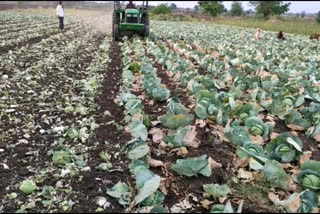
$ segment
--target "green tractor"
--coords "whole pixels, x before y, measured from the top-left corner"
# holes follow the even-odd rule
[[[143,3],[138,9],[130,0],[129,3],[124,10],[121,8],[120,1],[114,1],[114,7],[112,23],[113,25],[112,31],[113,37],[115,41],[119,41],[121,37],[121,36],[133,34],[137,34],[144,37],[148,37],[149,35],[149,24],[148,5],[148,1],[146,1],[146,6],[144,0]]]

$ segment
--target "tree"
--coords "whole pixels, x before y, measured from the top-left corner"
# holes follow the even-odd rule
[[[306,13],[305,11],[302,11],[300,17],[303,18],[305,17]]]
[[[164,4],[160,4],[159,6],[155,7],[151,10],[151,14],[153,15],[162,14],[170,14],[171,12],[171,8],[167,6],[169,5]]]
[[[241,2],[235,1],[234,1],[231,6],[231,8],[230,12],[232,16],[241,16],[245,13],[244,12]]]
[[[282,1],[250,1],[250,4],[255,7],[257,15],[258,14],[263,14],[264,18],[266,18],[270,15],[280,15],[285,13],[289,11],[289,7],[291,3],[288,3],[282,4]]]
[[[249,14],[253,14],[255,12],[251,9],[247,10],[244,12],[249,15]]]
[[[194,8],[194,9],[197,13],[199,10],[199,5],[195,5]]]
[[[177,9],[177,5],[173,3],[171,3],[170,6],[171,9],[173,10]]]
[[[317,14],[317,16],[316,20],[319,24],[320,22],[320,10]]]
[[[199,6],[202,8],[205,13],[209,13],[212,17],[215,17],[221,14],[222,13],[227,11],[222,2],[223,1],[198,1]]]

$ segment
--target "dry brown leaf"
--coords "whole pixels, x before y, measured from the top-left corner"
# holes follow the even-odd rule
[[[132,120],[141,120],[142,119],[142,115],[138,113],[134,115],[133,114]]]
[[[222,164],[217,162],[210,157],[209,156],[208,161],[209,165],[211,169],[217,168],[221,168],[222,166]]]
[[[148,103],[149,106],[153,106],[154,105],[154,101],[152,100],[151,99]]]
[[[211,128],[214,128],[215,122],[214,121],[210,119],[207,119],[204,121],[208,124],[214,126]]]
[[[263,138],[261,138],[263,137],[259,135],[255,136],[249,135],[251,136],[249,136],[253,143],[256,144],[263,146],[265,143]]]
[[[169,178],[161,178],[160,183],[160,184],[159,188],[161,192],[165,195],[169,194],[168,193],[168,190],[170,186],[173,179],[171,177]]]
[[[177,149],[177,155],[182,156],[184,156],[188,154],[188,151],[186,147],[179,147],[181,148]]]
[[[272,76],[272,74],[266,71],[262,70],[259,72],[259,76],[263,78],[266,77]]]
[[[255,171],[253,172],[252,173],[253,179],[256,181],[263,181],[265,178],[263,171]]]
[[[274,121],[278,120],[275,116],[268,114],[266,117],[266,119],[272,122],[276,122]]]
[[[281,163],[282,167],[285,169],[291,169],[295,167],[293,166],[289,163]]]
[[[320,209],[319,211],[319,208],[313,207],[312,213],[319,213]]]
[[[310,151],[305,151],[301,157],[300,156],[299,164],[301,165],[306,162],[311,158],[312,154],[312,152]]]
[[[305,90],[304,91],[304,87],[301,86],[299,90],[299,94],[303,94]]]
[[[296,213],[298,210],[300,206],[301,201],[300,197],[298,193],[293,193],[288,199],[280,201],[279,196],[273,193],[274,192],[270,192],[268,193],[268,197],[275,205],[279,206],[283,206],[289,209],[290,210],[286,210],[289,211],[293,213]]]
[[[204,128],[206,125],[206,121],[201,119],[196,119],[195,124],[199,126],[200,128]]]
[[[162,161],[153,159],[149,157],[147,160],[147,163],[152,167],[160,167],[164,166],[164,163]]]
[[[183,139],[183,140],[185,144],[186,145],[194,148],[198,148],[199,147],[200,141],[195,138],[197,134],[196,130],[196,126],[192,126],[192,130],[190,132],[186,133],[186,134]]]
[[[145,97],[143,95],[139,95],[138,98],[138,99],[143,100],[145,100]]]
[[[298,137],[298,133],[294,131],[291,131],[290,134],[294,136]]]
[[[180,72],[179,72],[175,74],[173,78],[174,81],[177,82],[180,80],[181,74]]]
[[[265,119],[265,115],[263,114],[259,114],[258,116],[261,120]]]
[[[287,124],[289,125],[285,125],[292,130],[297,131],[302,131],[305,129],[303,127],[293,124]]]
[[[158,143],[162,141],[160,140],[162,140],[164,135],[163,131],[159,128],[153,128],[149,131],[149,135],[150,134],[152,135],[152,139],[154,143]]]
[[[203,208],[208,209],[209,209],[209,205],[213,204],[215,202],[211,201],[210,201],[206,199],[200,202]]]
[[[153,121],[151,122],[152,126],[156,126],[156,125],[161,123],[161,121],[157,120],[158,121]]]
[[[273,132],[272,132],[270,136],[271,141],[272,140],[279,136],[281,134]]]
[[[236,155],[235,154],[233,161],[234,162],[232,162],[236,169],[237,168],[243,168],[247,166],[249,162],[249,159],[248,158],[242,159],[241,159]]]
[[[273,203],[278,202],[280,201],[279,196],[272,192],[268,192],[268,197]]]
[[[167,152],[165,151],[167,146],[167,144],[165,142],[161,141],[158,147],[161,153],[163,153],[163,154]]]
[[[320,133],[317,133],[313,135],[313,138],[318,142],[320,142]]]
[[[251,181],[253,180],[253,176],[252,172],[246,171],[242,168],[241,167],[238,171],[238,176],[236,177],[243,179],[245,179],[247,181]]]

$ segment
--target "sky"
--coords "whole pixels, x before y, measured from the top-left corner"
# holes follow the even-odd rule
[[[304,11],[307,13],[317,13],[320,9],[320,1],[288,1],[290,2],[291,2],[289,13],[301,13],[299,12]],[[178,7],[185,8],[194,8],[194,7],[197,3],[197,1],[149,1],[149,5],[158,5],[162,3],[175,3]],[[249,1],[242,1],[242,4],[245,10],[252,9],[254,8],[249,5]],[[224,4],[227,9],[231,8],[232,1],[223,1]],[[284,1],[284,3],[287,2],[287,1]]]

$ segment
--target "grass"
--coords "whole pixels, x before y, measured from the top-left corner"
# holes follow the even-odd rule
[[[228,185],[231,189],[233,195],[241,197],[251,202],[251,205],[247,204],[244,205],[249,207],[253,206],[256,206],[265,211],[263,212],[270,212],[277,213],[279,212],[279,208],[277,207],[269,200],[268,195],[268,189],[263,186],[267,186],[268,185],[263,183],[254,185],[251,183],[244,183],[240,182],[236,183],[232,181],[231,180],[228,184]]]
[[[296,34],[310,35],[316,33],[320,33],[320,24],[315,21],[314,19],[310,18],[288,17],[273,17],[268,20],[258,17],[249,17],[233,18],[229,17],[227,18],[219,18],[214,21],[215,23],[250,28],[261,28],[262,30],[273,31],[277,32],[281,30],[284,32]]]
[[[305,35],[309,36],[315,33],[320,33],[320,24],[316,22],[313,18],[288,17],[271,17],[270,19],[266,20],[260,17],[219,17],[213,20],[194,17],[187,15],[159,15],[155,16],[151,16],[151,19],[156,20],[180,21],[204,22],[236,26],[250,28],[260,28],[263,30],[279,32],[281,30],[286,33],[299,34]]]

